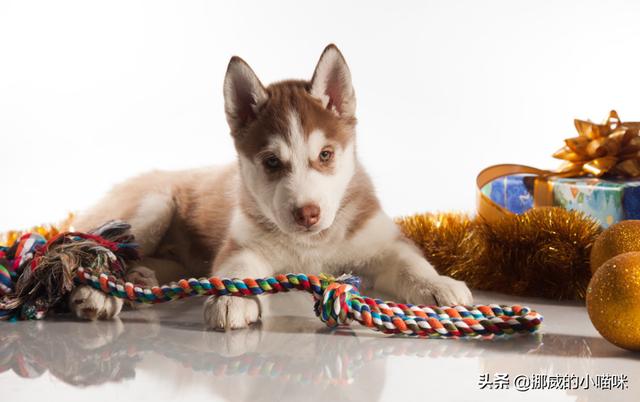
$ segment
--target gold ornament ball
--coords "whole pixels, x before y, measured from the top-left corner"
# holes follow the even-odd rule
[[[624,220],[610,227],[601,233],[594,243],[592,248],[590,258],[591,270],[594,274],[598,268],[604,263],[610,259],[620,254],[633,251],[640,251],[640,220]]]
[[[640,252],[628,252],[614,257],[603,264],[594,274],[587,289],[586,302],[589,316],[594,326],[603,337],[612,343],[622,348],[635,351],[640,351]]]

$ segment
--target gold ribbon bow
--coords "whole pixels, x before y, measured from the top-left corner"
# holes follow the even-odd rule
[[[570,177],[581,176],[590,174],[597,177],[607,174],[614,176],[627,178],[640,176],[640,122],[621,122],[616,111],[612,110],[605,122],[601,124],[575,119],[575,126],[580,136],[565,139],[565,146],[553,154],[553,157],[566,161],[557,172],[557,176]]]

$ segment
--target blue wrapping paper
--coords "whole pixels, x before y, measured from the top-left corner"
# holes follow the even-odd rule
[[[619,221],[629,219],[640,219],[640,181],[626,180],[610,180],[585,177],[580,178],[552,178],[547,180],[552,196],[552,205],[562,207],[569,210],[576,210],[581,211],[593,217],[605,228]],[[534,207],[534,187],[537,180],[541,180],[534,175],[526,174],[516,174],[496,179],[483,187],[482,192],[496,203],[514,213],[520,214]]]

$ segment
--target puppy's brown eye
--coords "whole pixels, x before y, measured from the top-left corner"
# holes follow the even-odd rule
[[[324,150],[319,153],[319,158],[321,162],[327,162],[331,160],[333,156],[333,152],[331,150],[327,149]]]
[[[270,156],[265,159],[264,159],[263,163],[266,168],[270,170],[275,170],[279,169],[282,165],[282,162],[275,156]]]

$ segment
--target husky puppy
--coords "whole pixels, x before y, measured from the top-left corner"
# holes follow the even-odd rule
[[[290,272],[341,274],[349,271],[363,278],[364,287],[387,294],[398,302],[447,305],[472,303],[472,295],[464,283],[439,275],[413,244],[403,236],[393,220],[383,212],[369,177],[357,159],[356,144],[356,100],[349,69],[342,54],[335,45],[328,45],[322,54],[310,81],[290,80],[264,86],[246,62],[237,56],[230,59],[224,82],[225,112],[237,153],[237,163],[230,166],[173,172],[156,171],[132,179],[117,186],[93,208],[77,217],[76,230],[88,230],[112,219],[122,219],[131,224],[144,258],[128,271],[127,278],[135,283],[153,285],[186,276],[261,277]],[[243,328],[260,319],[261,309],[258,298],[208,298],[204,307],[204,318],[210,328],[223,330]],[[86,319],[109,318],[119,313],[123,303],[87,287],[78,287],[70,298],[70,306],[77,316]]]

